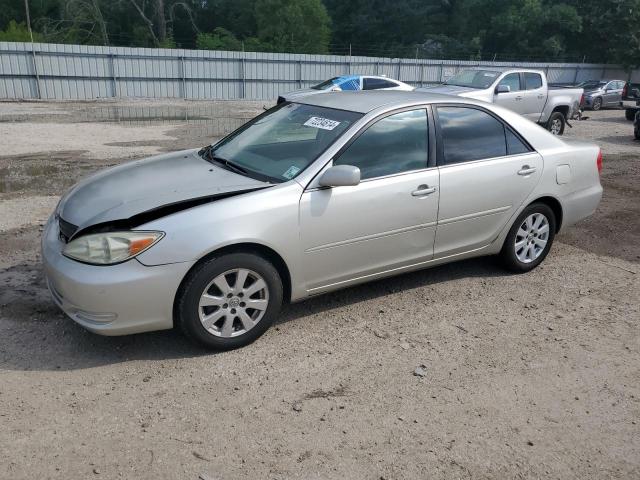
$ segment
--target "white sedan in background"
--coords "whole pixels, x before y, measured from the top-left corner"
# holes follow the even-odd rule
[[[327,80],[309,88],[296,90],[286,93],[278,97],[277,103],[279,104],[285,101],[294,101],[306,96],[329,92],[346,91],[390,90],[403,91],[413,91],[414,87],[398,80],[392,79],[385,76],[365,75],[343,75]]]

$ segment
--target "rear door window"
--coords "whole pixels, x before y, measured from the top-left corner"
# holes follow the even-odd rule
[[[397,87],[397,84],[387,80],[379,78],[368,77],[364,77],[363,82],[363,90],[371,90],[389,88]]]
[[[526,90],[534,90],[542,87],[543,83],[542,82],[542,78],[540,74],[532,73],[524,73],[525,80]]]
[[[442,143],[442,159],[445,165],[453,164],[497,157],[502,157],[507,155],[505,132],[504,125],[494,117],[483,111],[477,109],[464,107],[438,107],[437,112],[439,121]]]

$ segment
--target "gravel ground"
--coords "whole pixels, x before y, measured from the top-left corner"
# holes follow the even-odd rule
[[[248,348],[216,355],[204,352],[171,331],[123,337],[101,337],[90,334],[63,316],[49,299],[37,254],[41,225],[63,191],[85,175],[103,167],[148,154],[200,145],[263,109],[260,102],[131,101],[84,103],[0,103],[0,295],[0,479],[56,478],[231,479],[328,479],[483,478],[640,479],[640,284],[639,144],[632,141],[632,128],[620,110],[589,112],[590,120],[575,123],[567,136],[595,141],[604,149],[604,200],[595,215],[561,234],[543,266],[526,275],[508,275],[489,258],[466,261],[348,289],[285,308],[281,322]]]

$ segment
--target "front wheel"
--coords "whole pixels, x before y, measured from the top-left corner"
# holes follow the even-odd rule
[[[506,268],[515,272],[528,272],[538,266],[548,254],[554,239],[556,228],[556,221],[555,216],[551,208],[545,204],[535,203],[526,208],[518,217],[512,226],[505,240],[500,256]]]
[[[233,253],[211,259],[199,265],[187,275],[180,288],[176,300],[174,316],[175,322],[185,335],[206,347],[217,350],[228,350],[244,346],[254,341],[266,331],[278,316],[283,301],[283,284],[277,270],[272,264],[260,256],[250,253]]]
[[[554,135],[559,136],[563,135],[565,128],[566,120],[564,116],[561,112],[553,112],[550,117],[547,124],[547,129]]]

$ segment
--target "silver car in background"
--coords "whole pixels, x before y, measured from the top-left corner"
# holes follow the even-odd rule
[[[585,107],[597,111],[604,107],[618,107],[622,106],[623,93],[626,83],[624,80],[612,80],[608,81],[585,81],[576,86],[584,89],[584,103]]]
[[[256,339],[277,319],[282,304],[383,277],[481,255],[499,255],[507,269],[525,273],[540,264],[548,253],[556,233],[593,213],[603,195],[599,177],[602,159],[597,145],[563,140],[505,108],[466,98],[411,92],[340,92],[308,97],[297,103],[284,103],[268,110],[217,143],[201,149],[166,154],[112,168],[80,182],[63,197],[44,229],[42,242],[43,260],[49,287],[56,303],[75,321],[95,333],[116,335],[180,327],[188,336],[210,348],[225,349],[242,346]]]

